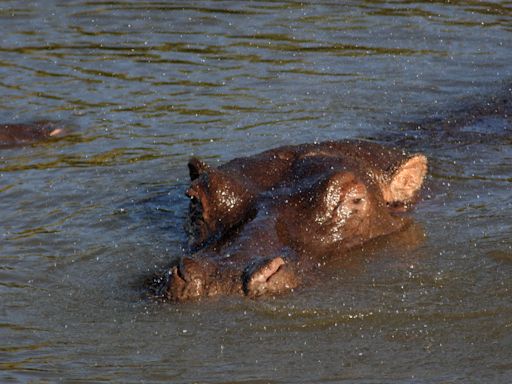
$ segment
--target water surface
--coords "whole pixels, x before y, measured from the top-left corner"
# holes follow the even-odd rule
[[[72,134],[54,142],[0,151],[0,382],[71,382],[348,383],[503,383],[512,380],[512,243],[511,236],[512,130],[510,85],[512,77],[512,5],[508,2],[349,1],[345,2],[243,1],[130,2],[76,1],[0,1],[0,121],[21,122],[42,119],[63,121]],[[186,162],[190,155],[200,155],[212,164],[279,145],[351,137],[367,137],[400,144],[412,151],[423,151],[430,158],[431,172],[423,198],[413,215],[417,224],[408,231],[353,254],[351,262],[334,264],[322,283],[285,296],[254,301],[235,297],[178,306],[156,303],[144,298],[143,280],[181,253],[184,239],[182,228],[187,203],[183,196],[187,175]]]

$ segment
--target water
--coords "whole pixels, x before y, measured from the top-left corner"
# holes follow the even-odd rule
[[[268,1],[100,2],[78,0],[34,2],[0,1],[0,119],[3,123],[43,119],[63,121],[72,134],[50,143],[0,152],[0,380],[4,382],[94,382],[367,383],[502,383],[512,381],[511,231],[512,120],[503,108],[493,111],[494,95],[501,95],[512,104],[509,89],[512,76],[512,9],[509,2],[383,2],[377,1],[327,2]],[[143,280],[180,254],[184,239],[182,225],[187,205],[182,196],[187,176],[185,164],[190,155],[200,155],[212,164],[279,145],[349,137],[373,137],[400,143],[413,151],[424,151],[430,159],[431,171],[423,199],[413,214],[417,224],[409,230],[355,255],[327,273],[322,283],[286,296],[255,301],[231,298],[175,306],[146,299]],[[459,125],[445,122],[458,115]]]

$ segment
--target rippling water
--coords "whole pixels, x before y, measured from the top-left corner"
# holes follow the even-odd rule
[[[506,1],[479,2],[369,1],[328,2],[258,1],[109,2],[76,0],[72,1],[0,1],[0,122],[24,122],[39,119],[62,120],[72,134],[49,143],[0,151],[0,380],[4,382],[65,381],[282,383],[286,382],[409,383],[511,382],[512,378],[512,221],[512,128],[510,91],[512,75],[512,5]],[[186,160],[194,153],[213,163],[261,151],[277,145],[348,137],[372,137],[426,153],[431,158],[431,175],[423,199],[414,213],[417,226],[372,248],[352,255],[352,262],[335,265],[322,283],[279,298],[254,301],[236,298],[174,306],[144,299],[143,280],[182,251]]]

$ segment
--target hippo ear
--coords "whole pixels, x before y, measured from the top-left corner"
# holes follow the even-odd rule
[[[402,163],[392,175],[388,183],[383,187],[383,196],[385,201],[390,204],[397,203],[402,204],[406,204],[412,201],[421,187],[427,172],[427,159],[423,154],[418,154],[410,157]]]
[[[194,157],[189,160],[188,165],[190,177],[191,181],[193,181],[199,177],[201,175],[210,171],[210,166],[196,157]]]

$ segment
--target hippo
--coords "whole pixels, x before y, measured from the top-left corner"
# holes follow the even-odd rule
[[[56,125],[56,123],[48,121],[36,121],[36,122],[20,124],[0,124],[0,147],[10,147],[21,146],[31,144],[54,137],[61,136],[64,132],[63,128]]]
[[[185,194],[189,199],[189,213],[185,227],[189,240],[189,252],[179,258],[154,281],[156,296],[171,301],[178,302],[223,295],[240,295],[252,298],[285,293],[298,287],[306,276],[321,267],[322,261],[329,257],[345,257],[350,250],[371,240],[401,230],[412,221],[403,214],[415,203],[427,173],[427,159],[422,153],[409,154],[401,150],[362,140],[346,140],[278,147],[253,156],[237,158],[215,168],[196,158],[191,158],[188,164],[191,183]]]

